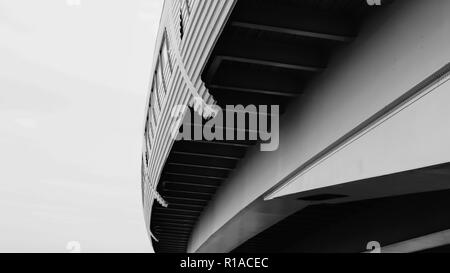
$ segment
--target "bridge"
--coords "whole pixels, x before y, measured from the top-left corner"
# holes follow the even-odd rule
[[[368,1],[342,0],[319,1],[315,0],[166,0],[161,20],[147,105],[142,156],[142,192],[144,216],[155,252],[365,252],[369,242],[376,241],[391,251],[424,251],[450,245],[446,230],[450,229],[450,220],[445,209],[450,205],[450,131],[449,120],[450,84],[450,45],[448,12],[450,5],[447,1],[381,1],[379,5],[369,5]],[[260,149],[268,140],[249,139],[253,129],[248,122],[242,129],[235,126],[216,127],[222,134],[236,136],[241,130],[247,138],[238,140],[193,138],[173,139],[173,128],[178,129],[181,121],[193,130],[215,119],[201,110],[215,106],[222,108],[225,120],[235,119],[236,111],[227,110],[226,105],[279,106],[279,111],[266,113],[269,129],[277,131],[276,146],[267,151]],[[177,116],[173,110],[180,106],[186,107]]]

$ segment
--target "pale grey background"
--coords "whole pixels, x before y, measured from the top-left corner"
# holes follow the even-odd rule
[[[0,252],[68,252],[66,246],[69,241],[80,241],[82,252],[132,252],[151,251],[143,220],[140,185],[140,157],[146,93],[150,76],[154,45],[163,0],[0,0]]]

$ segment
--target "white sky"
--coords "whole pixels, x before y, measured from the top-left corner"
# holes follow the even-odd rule
[[[66,246],[69,241],[80,241],[82,252],[150,252],[151,248],[145,229],[141,201],[140,174],[140,158],[145,101],[155,42],[163,0],[0,0],[0,252],[68,252]],[[81,5],[69,5],[78,1]]]

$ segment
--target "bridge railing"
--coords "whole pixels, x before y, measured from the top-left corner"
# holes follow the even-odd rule
[[[150,229],[152,207],[155,200],[162,206],[169,205],[157,191],[157,187],[164,164],[174,142],[171,132],[176,121],[172,116],[173,109],[178,105],[191,105],[195,98],[201,97],[210,104],[213,100],[200,79],[200,74],[214,43],[218,36],[230,10],[236,0],[165,0],[164,7],[157,42],[157,47],[154,57],[154,67],[149,90],[142,155],[142,189],[144,216],[149,235],[156,240]]]

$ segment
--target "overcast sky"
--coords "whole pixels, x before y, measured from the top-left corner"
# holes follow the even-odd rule
[[[152,57],[163,0],[0,0],[0,246],[0,252],[69,252],[66,248],[68,241],[79,241],[82,252],[132,252],[151,251],[143,219],[140,183],[140,157],[146,95],[152,61]]]

